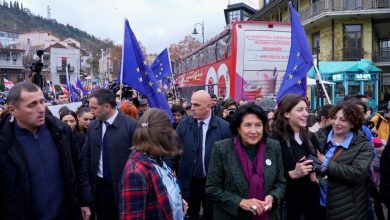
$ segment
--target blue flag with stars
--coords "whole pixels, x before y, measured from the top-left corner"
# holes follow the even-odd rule
[[[127,19],[125,19],[125,29],[123,50],[122,59],[121,70],[122,82],[128,85],[140,93],[147,97],[149,106],[155,108],[159,108],[166,111],[171,119],[171,122],[173,122],[173,117],[169,106],[166,98],[160,87],[158,85],[153,73],[150,68],[147,64],[139,44],[132,30],[131,29]]]
[[[313,60],[311,50],[308,42],[306,36],[305,31],[300,21],[299,15],[290,2],[289,5],[291,17],[291,45],[289,57],[285,75],[282,82],[278,93],[276,99],[278,103],[284,95],[291,93],[306,96],[307,82],[306,83],[307,72],[312,68],[313,64]]]
[[[154,61],[151,66],[151,68],[157,81],[161,81],[162,85],[166,88],[170,88],[172,77],[172,73],[168,49],[166,48],[158,55]]]

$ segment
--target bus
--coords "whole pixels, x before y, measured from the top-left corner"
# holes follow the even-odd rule
[[[257,95],[261,95],[265,97],[273,97],[276,95],[285,72],[288,60],[291,42],[291,32],[290,23],[280,22],[238,21],[233,23],[222,32],[210,40],[203,46],[190,54],[182,58],[178,63],[174,76],[174,81],[177,97],[189,100],[192,94],[198,90],[205,90],[216,95],[220,98],[224,99],[230,97],[236,100],[244,99],[251,102]]]

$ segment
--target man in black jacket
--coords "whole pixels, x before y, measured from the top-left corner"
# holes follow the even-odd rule
[[[91,94],[89,105],[91,112],[97,120],[91,122],[87,130],[86,140],[82,150],[81,163],[81,169],[79,170],[80,192],[80,200],[82,207],[82,211],[84,218],[90,214],[90,207],[94,207],[96,211],[97,219],[119,219],[118,206],[118,201],[119,193],[118,186],[122,173],[124,167],[131,151],[132,139],[137,123],[132,119],[119,112],[116,108],[115,94],[111,91],[106,89],[100,89]]]
[[[221,140],[228,138],[232,136],[228,123],[221,118],[212,113],[212,101],[210,96],[205,90],[201,90],[194,93],[191,98],[191,116],[182,119],[178,125],[176,130],[182,143],[182,152],[178,168],[178,176],[183,198],[188,202],[189,206],[187,214],[190,219],[197,219],[199,215],[200,206],[202,203],[204,219],[212,219],[212,204],[210,199],[205,196],[204,188],[212,149],[215,142]]]
[[[0,123],[0,218],[13,220],[18,219],[77,219],[80,215],[80,210],[77,203],[76,194],[77,184],[74,166],[77,162],[77,148],[72,142],[72,136],[70,128],[56,118],[49,116],[45,116],[45,102],[43,94],[40,88],[34,84],[27,82],[21,82],[9,90],[7,98],[9,114],[4,116]]]

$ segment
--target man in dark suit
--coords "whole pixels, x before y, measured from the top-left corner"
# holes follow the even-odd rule
[[[181,140],[183,149],[178,169],[178,175],[183,197],[188,202],[189,208],[187,214],[189,218],[195,219],[199,216],[200,206],[202,203],[203,211],[203,215],[205,219],[212,219],[212,201],[205,196],[205,184],[212,148],[215,142],[221,140],[231,137],[231,133],[227,122],[212,113],[212,101],[210,96],[205,90],[201,90],[194,93],[191,98],[191,116],[182,119],[178,125],[176,130]]]
[[[94,207],[98,220],[109,219],[118,219],[118,185],[126,162],[131,151],[132,141],[132,137],[137,123],[132,119],[119,112],[116,108],[115,94],[111,91],[106,89],[100,89],[91,94],[89,105],[91,112],[96,118],[88,127],[86,140],[82,150],[81,167],[79,174],[80,199],[81,201],[83,217],[87,217],[90,212],[90,207]]]

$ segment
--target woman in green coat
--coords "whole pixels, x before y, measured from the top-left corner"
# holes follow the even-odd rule
[[[260,107],[254,104],[248,104],[239,107],[231,123],[232,132],[235,134],[235,138],[220,141],[215,144],[212,152],[206,184],[206,194],[211,198],[214,203],[213,214],[213,219],[238,219],[242,220],[249,219],[257,219],[261,220],[266,219],[279,219],[279,213],[278,206],[284,195],[285,185],[285,181],[283,173],[283,164],[279,142],[267,138],[264,128],[267,122],[267,117]]]

